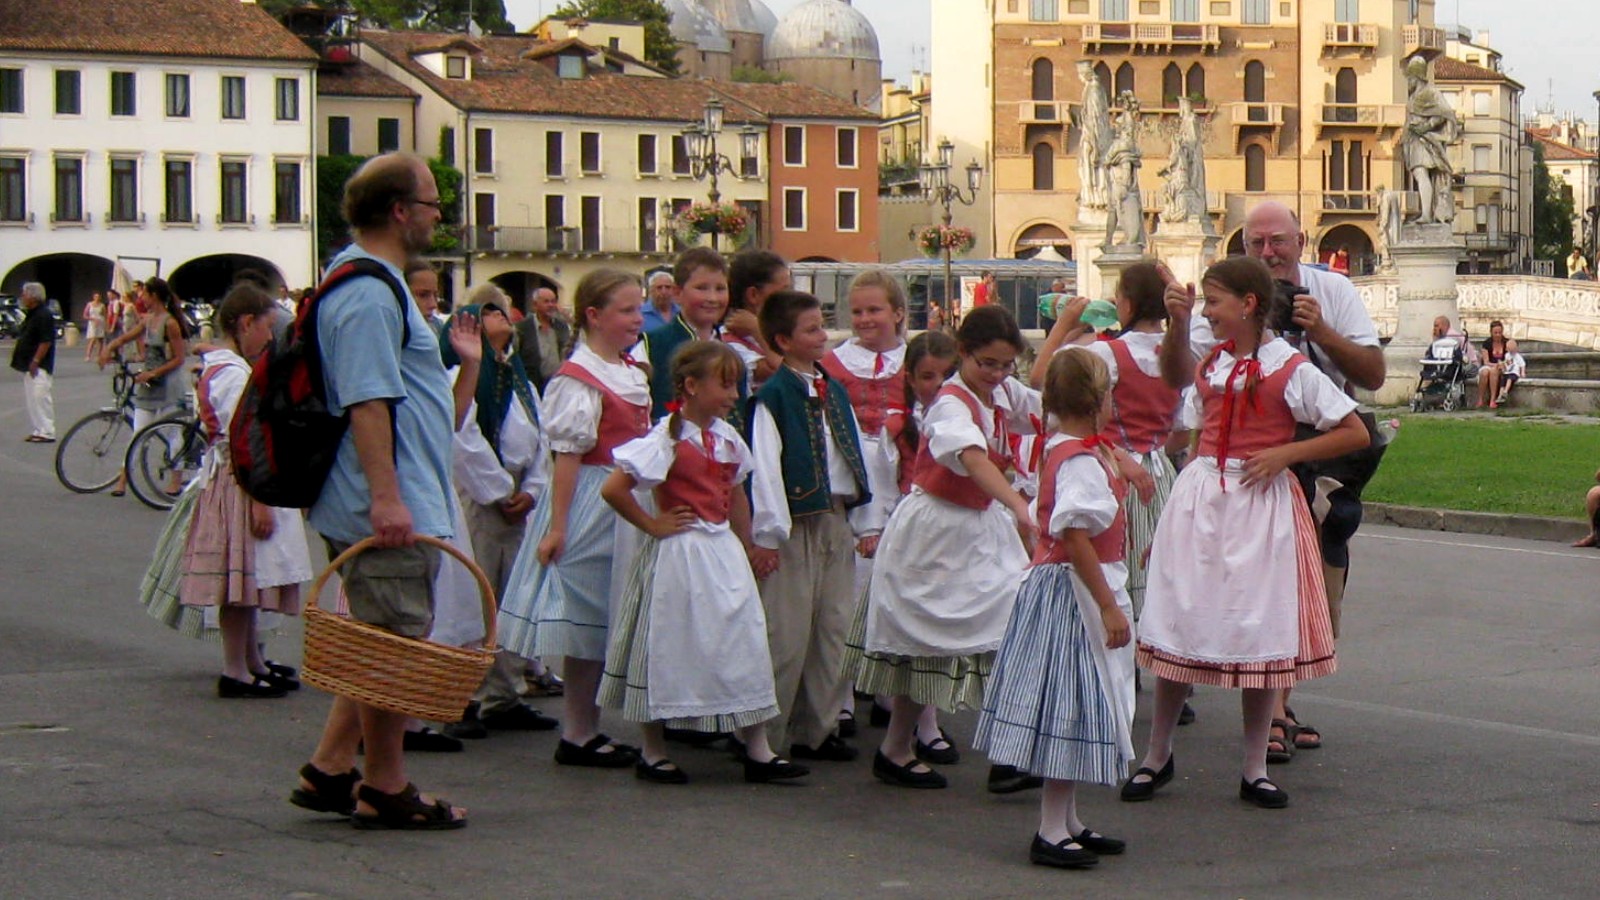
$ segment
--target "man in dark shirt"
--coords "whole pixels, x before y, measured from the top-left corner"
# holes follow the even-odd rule
[[[39,282],[27,282],[22,288],[20,300],[25,316],[12,356],[11,368],[24,374],[25,404],[32,429],[25,441],[35,443],[50,443],[56,441],[52,393],[53,370],[55,358],[55,330],[53,318],[46,305],[44,287]]]

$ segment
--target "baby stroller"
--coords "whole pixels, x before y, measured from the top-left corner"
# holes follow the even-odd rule
[[[1466,368],[1460,341],[1454,337],[1443,337],[1431,343],[1422,361],[1418,385],[1410,401],[1410,409],[1414,412],[1422,411],[1436,406],[1447,413],[1465,406]]]

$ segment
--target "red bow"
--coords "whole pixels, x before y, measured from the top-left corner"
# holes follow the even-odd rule
[[[1261,401],[1255,390],[1262,376],[1259,360],[1252,356],[1235,360],[1225,382],[1224,389],[1221,432],[1219,436],[1217,457],[1220,481],[1225,492],[1226,487],[1225,468],[1235,414],[1235,398],[1242,395],[1246,408],[1253,407],[1256,412],[1261,412]],[[1237,396],[1233,385],[1241,373],[1245,376],[1244,385]],[[1234,342],[1228,341],[1218,349],[1231,353],[1235,352]]]
[[[675,399],[668,402],[663,406],[669,414],[675,414],[680,412],[682,408],[682,404],[680,400]]]

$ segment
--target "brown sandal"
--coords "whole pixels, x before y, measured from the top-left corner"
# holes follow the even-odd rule
[[[1269,735],[1266,753],[1266,762],[1270,764],[1278,764],[1290,762],[1293,758],[1295,747],[1292,734],[1292,725],[1284,719],[1273,719],[1271,728],[1282,732],[1281,735]]]
[[[357,798],[377,811],[375,815],[352,814],[351,820],[354,827],[365,830],[378,829],[401,830],[448,830],[462,828],[468,823],[465,817],[456,817],[454,808],[445,800],[436,800],[431,804],[423,802],[415,785],[409,782],[401,792],[388,794],[366,785],[360,786],[357,791]]]
[[[349,815],[354,813],[356,806],[354,795],[362,776],[359,769],[353,768],[347,773],[339,775],[328,775],[308,762],[298,773],[310,789],[298,786],[289,797],[291,804],[313,811]]]

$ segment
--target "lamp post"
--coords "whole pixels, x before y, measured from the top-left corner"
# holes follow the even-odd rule
[[[709,180],[708,200],[713,204],[720,203],[719,177],[724,173],[743,178],[741,166],[719,152],[717,142],[724,129],[725,105],[714,97],[706,102],[702,121],[688,126],[682,130],[691,165],[691,176],[696,180]],[[740,143],[740,163],[756,158],[759,146],[760,130],[748,122],[738,132]]]
[[[967,186],[965,193],[959,185],[952,184],[950,178],[953,163],[954,145],[947,137],[938,144],[936,161],[923,164],[919,170],[919,182],[925,199],[941,204],[943,228],[948,229],[952,222],[952,203],[956,201],[969,206],[975,204],[981,185],[984,168],[975,160],[966,165]],[[952,269],[951,248],[941,239],[946,327],[953,327],[956,305],[952,296]]]

